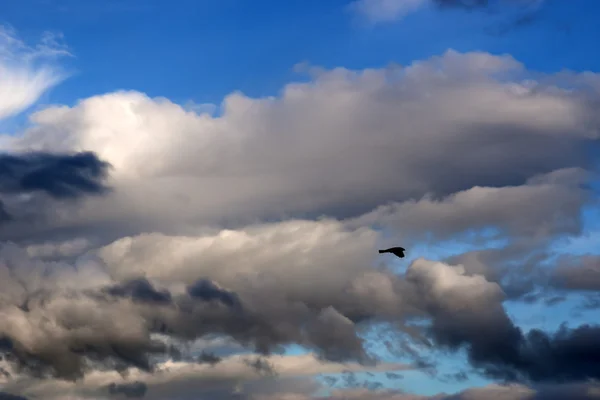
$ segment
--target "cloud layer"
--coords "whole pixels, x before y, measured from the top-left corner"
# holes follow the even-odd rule
[[[479,399],[492,394],[505,399],[549,399],[559,391],[593,399],[595,387],[585,381],[599,378],[600,326],[565,326],[554,332],[519,327],[506,310],[506,302],[530,295],[545,285],[557,291],[593,291],[593,256],[579,266],[573,258],[562,259],[551,269],[553,240],[582,233],[581,209],[595,200],[588,183],[596,176],[590,151],[600,139],[598,76],[589,73],[545,75],[530,71],[510,56],[450,52],[400,68],[353,71],[341,68],[316,72],[308,83],[289,83],[278,96],[255,99],[236,92],[227,97],[216,114],[199,114],[167,100],[125,90],[84,99],[73,106],[52,106],[34,113],[25,131],[2,140],[0,164],[0,198],[9,217],[0,226],[0,348],[5,392],[35,398],[188,398],[197,391],[207,398],[310,399],[321,387],[310,375],[351,371],[432,370],[422,353],[465,351],[474,373],[510,383],[431,399]],[[402,348],[408,364],[386,364],[367,342],[366,333],[378,324],[387,324],[395,337],[389,348]],[[411,253],[413,245],[465,240],[476,248],[436,261]],[[377,248],[391,243],[406,245],[411,261],[404,272],[378,255]],[[330,398],[419,399],[409,394],[371,391],[334,393]],[[287,345],[298,345],[312,352],[310,356],[282,356]],[[209,346],[193,347],[209,338],[228,342],[214,354]]]

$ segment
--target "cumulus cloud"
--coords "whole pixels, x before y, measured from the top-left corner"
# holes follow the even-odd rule
[[[43,93],[63,80],[66,76],[54,62],[57,57],[70,55],[67,49],[60,41],[61,37],[50,33],[45,33],[37,45],[31,46],[22,41],[14,30],[8,27],[0,25],[0,120],[19,113],[36,102]]]
[[[248,398],[273,395],[313,397],[315,382],[298,375],[370,370],[389,371],[408,367],[382,363],[367,345],[364,332],[379,323],[389,324],[398,342],[428,344],[430,350],[465,350],[474,371],[499,380],[550,384],[598,379],[599,326],[563,327],[556,332],[524,331],[511,320],[503,304],[518,291],[504,279],[536,273],[540,260],[548,260],[548,244],[562,235],[577,235],[582,231],[581,210],[591,198],[587,183],[595,173],[588,149],[600,140],[598,77],[592,74],[538,75],[508,56],[450,52],[400,68],[319,71],[310,82],[288,84],[278,96],[255,99],[236,92],[225,99],[218,114],[203,113],[136,92],[116,92],[85,99],[73,106],[52,106],[33,114],[28,129],[13,137],[3,137],[0,182],[5,207],[14,219],[0,225],[0,344],[3,370],[9,371],[2,390],[31,398],[181,397],[197,391],[208,398]],[[475,232],[480,248],[442,261],[416,257],[403,274],[380,260],[376,249],[391,238],[407,245],[469,237]],[[504,396],[547,396],[541,386],[492,387]],[[431,366],[411,345],[400,346],[415,368],[431,371]],[[312,351],[311,360],[277,355],[290,343]],[[224,352],[192,345],[215,337],[228,343]],[[489,229],[506,247],[486,249]],[[407,394],[370,391],[368,396],[403,396]],[[479,398],[469,391],[445,398]],[[558,269],[556,275],[577,274],[576,268]]]
[[[166,265],[157,257],[161,250],[172,247],[155,242],[143,252],[130,252],[138,247],[134,242],[147,237],[132,238],[127,248],[117,243],[101,249],[87,268],[98,269],[96,280],[86,279],[86,287],[78,287],[81,276],[93,276],[83,268],[64,271],[60,281],[63,289],[53,289],[52,274],[36,286],[23,287],[16,293],[7,292],[0,331],[5,339],[4,350],[16,367],[35,376],[46,373],[69,379],[91,373],[97,368],[156,370],[151,355],[169,355],[169,345],[151,336],[158,332],[186,342],[212,333],[226,335],[260,353],[269,354],[286,344],[299,344],[312,349],[324,360],[336,362],[354,361],[368,365],[373,365],[359,335],[359,326],[373,320],[407,323],[413,316],[431,321],[417,333],[440,346],[455,349],[466,346],[470,361],[488,375],[505,379],[543,381],[557,379],[569,381],[600,377],[593,363],[600,348],[597,326],[582,326],[576,329],[563,328],[553,336],[537,330],[525,333],[513,324],[502,305],[505,295],[500,286],[480,275],[467,275],[463,267],[420,259],[414,260],[403,277],[384,269],[377,270],[367,259],[373,254],[361,241],[370,242],[373,232],[347,231],[342,224],[332,224],[326,239],[317,241],[314,234],[323,222],[304,222],[313,228],[303,232],[296,229],[286,242],[292,245],[295,241],[304,254],[301,264],[286,264],[282,256],[294,257],[289,247],[282,252],[264,240],[275,237],[282,224],[290,232],[290,222],[259,227],[258,236],[245,239],[251,243],[261,242],[261,249],[254,252],[229,240],[229,251],[220,250],[215,238],[183,239],[195,251],[191,265],[174,250],[169,251],[171,265]],[[44,268],[44,261],[29,270],[33,278]],[[155,288],[147,279],[156,281],[171,291]],[[129,269],[143,279],[121,274]],[[60,273],[59,264],[51,272]],[[6,287],[19,287],[8,281]],[[356,253],[346,254],[348,249],[355,249]],[[25,276],[22,281],[35,282]],[[247,261],[239,265],[240,257]]]
[[[112,195],[88,200],[75,207],[42,210],[37,226],[11,227],[11,239],[27,228],[30,236],[60,226],[62,230],[81,228],[118,236],[153,231],[173,232],[192,231],[197,224],[234,226],[267,218],[330,216],[340,218],[357,216],[385,204],[429,197],[435,199],[467,190],[460,198],[484,196],[484,187],[521,186],[535,176],[559,170],[588,169],[591,161],[586,149],[598,139],[597,89],[570,91],[553,76],[537,78],[511,57],[448,51],[445,55],[414,63],[406,68],[356,71],[340,68],[319,74],[312,82],[288,84],[279,97],[252,99],[236,93],[225,98],[220,116],[198,115],[164,99],[151,99],[137,92],[118,92],[86,99],[73,107],[51,107],[32,115],[32,126],[20,136],[10,139],[7,149],[64,152],[90,150],[112,165],[110,184],[116,189]],[[571,85],[583,79],[573,75]],[[8,232],[0,230],[0,237],[8,238]]]

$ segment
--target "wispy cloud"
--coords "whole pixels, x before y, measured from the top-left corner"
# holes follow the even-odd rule
[[[66,74],[56,64],[56,59],[72,55],[62,41],[62,36],[49,32],[45,32],[38,43],[32,46],[20,39],[15,31],[9,27],[0,25],[0,120],[17,114],[35,103],[44,92],[66,78]]]
[[[545,0],[503,0],[496,2],[491,2],[487,0],[354,0],[349,7],[353,12],[370,23],[375,24],[401,20],[408,15],[426,7],[431,6],[441,10],[455,9],[472,10],[494,10],[500,7],[505,7],[507,10],[516,11],[517,15],[507,23],[496,29],[505,31],[512,26],[519,26],[532,22]]]
[[[357,13],[365,17],[369,22],[374,23],[398,20],[426,5],[430,0],[357,0],[350,4],[351,9]]]

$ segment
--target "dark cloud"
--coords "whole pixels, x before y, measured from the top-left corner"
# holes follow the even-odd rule
[[[600,290],[600,256],[596,255],[586,255],[580,257],[564,256],[559,259],[557,268],[553,272],[550,282],[553,286],[561,289],[585,291],[596,291]]]
[[[416,260],[406,273],[407,286],[402,287],[405,292],[422,304],[426,313],[431,319],[431,323],[425,330],[439,347],[455,349],[466,349],[470,363],[495,379],[514,381],[555,382],[575,382],[583,380],[600,378],[600,366],[595,362],[600,356],[600,325],[583,325],[572,330],[564,326],[557,332],[548,333],[535,329],[525,333],[510,319],[503,306],[505,295],[498,284],[487,281],[480,275],[468,276],[461,267],[449,267],[442,264]]]
[[[24,397],[7,393],[1,392],[0,393],[0,400],[29,400],[25,397]]]
[[[236,294],[219,288],[214,282],[206,279],[200,279],[188,288],[188,293],[191,297],[201,299],[208,302],[215,300],[215,301],[219,301],[230,307],[240,306],[240,300]]]
[[[258,396],[259,400],[278,400],[282,399],[305,400],[423,400],[486,400],[490,399],[505,400],[594,400],[599,398],[598,391],[600,387],[594,383],[581,383],[565,385],[538,385],[534,386],[512,385],[490,385],[482,387],[468,389],[455,394],[440,394],[428,396],[409,394],[399,390],[370,390],[361,384],[351,389],[335,390],[329,395],[321,396],[300,393],[290,394],[279,393],[272,396]]]
[[[202,363],[206,363],[212,365],[214,365],[222,361],[222,358],[215,355],[215,354],[204,352],[202,352],[197,358],[197,362]]]
[[[42,203],[40,199],[30,199],[26,201],[19,199],[18,194],[28,194],[43,193],[51,198],[60,200],[73,199],[88,195],[89,196],[104,194],[110,190],[104,183],[108,175],[109,164],[101,160],[92,152],[84,152],[68,154],[33,152],[20,154],[0,154],[0,194],[4,196],[13,196],[12,199],[0,199],[0,225],[4,222],[13,222],[22,219],[24,223],[31,224],[41,218],[45,208],[52,208],[52,205]],[[14,208],[17,216],[12,215]]]
[[[255,370],[261,375],[272,376],[276,376],[277,373],[273,366],[269,361],[262,357],[256,357],[252,359],[248,359],[244,360],[246,364]]]
[[[128,297],[136,301],[149,302],[164,304],[170,304],[172,299],[171,294],[167,291],[157,291],[147,279],[136,279],[138,280],[133,280],[117,285],[112,286],[106,289],[107,293],[113,296]]]
[[[46,293],[42,292],[28,297],[26,309],[14,306],[4,308],[5,315],[14,320],[29,320],[33,324],[29,327],[18,327],[6,322],[0,326],[0,332],[3,336],[1,352],[5,354],[7,360],[23,372],[36,376],[50,375],[69,380],[81,378],[92,368],[110,368],[121,370],[134,367],[147,371],[153,370],[153,363],[149,360],[149,355],[164,354],[169,350],[164,344],[151,338],[145,321],[136,313],[128,312],[128,306],[98,296],[79,293]],[[36,338],[33,343],[23,336],[23,332]],[[44,321],[50,319],[54,322],[48,326]],[[38,315],[45,315],[40,321]]]
[[[103,181],[107,175],[109,164],[100,160],[92,151],[73,154],[30,153],[24,154],[6,154],[0,155],[0,193],[24,193],[40,191],[56,198],[72,198],[87,194],[102,194],[108,190]]]
[[[539,330],[533,330],[525,334],[509,320],[504,311],[498,308],[486,308],[475,311],[446,313],[440,310],[433,311],[433,323],[431,330],[437,344],[457,349],[466,345],[469,358],[472,364],[483,369],[487,375],[499,379],[515,381],[558,382],[569,382],[600,378],[600,367],[596,361],[600,355],[600,326],[590,326],[586,325],[573,329],[563,328],[555,334],[549,334]]]
[[[134,383],[119,384],[115,383],[111,383],[108,387],[108,391],[111,395],[115,395],[122,394],[129,398],[140,398],[144,397],[147,391],[147,385],[142,382],[132,382]]]

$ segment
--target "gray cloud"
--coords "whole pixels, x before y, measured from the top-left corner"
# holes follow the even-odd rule
[[[353,225],[377,225],[392,228],[396,231],[406,231],[402,239],[422,242],[428,239],[434,241],[446,240],[475,231],[493,228],[498,236],[513,239],[532,238],[543,239],[560,235],[580,233],[582,228],[580,210],[590,198],[591,193],[582,186],[586,178],[585,172],[577,169],[556,170],[548,174],[533,177],[520,186],[486,187],[477,186],[467,190],[458,192],[444,198],[425,197],[415,201],[409,201],[382,206],[354,220]]]
[[[598,384],[555,385],[531,387],[517,385],[492,385],[480,388],[469,389],[453,395],[441,394],[430,396],[421,396],[404,393],[399,390],[383,390],[373,391],[366,389],[335,390],[331,395],[322,397],[313,396],[302,393],[279,394],[272,396],[259,396],[254,398],[258,400],[314,400],[318,399],[331,400],[456,400],[485,400],[489,399],[504,400],[556,400],[560,399],[589,400],[598,399],[600,396]]]
[[[596,339],[599,327],[583,326],[572,330],[565,328],[553,335],[534,330],[524,334],[508,317],[502,305],[506,295],[499,285],[479,275],[469,275],[463,267],[419,259],[411,264],[405,277],[373,271],[366,262],[351,276],[347,265],[341,264],[321,293],[317,284],[304,289],[298,286],[308,280],[286,280],[288,287],[282,287],[274,274],[266,275],[264,279],[249,281],[254,271],[241,272],[226,268],[195,270],[197,274],[218,280],[219,285],[203,278],[199,297],[195,278],[182,290],[171,295],[147,281],[125,281],[119,286],[99,287],[76,292],[70,291],[33,294],[27,297],[25,310],[15,306],[2,308],[7,321],[0,329],[8,340],[8,351],[21,366],[33,372],[33,366],[47,365],[58,376],[66,378],[81,376],[91,363],[122,368],[133,366],[151,371],[154,367],[147,357],[154,353],[166,355],[170,352],[164,343],[151,339],[151,333],[160,333],[184,340],[191,340],[207,334],[225,334],[261,353],[269,354],[284,344],[295,343],[314,349],[324,360],[372,362],[358,334],[358,324],[352,321],[353,316],[361,315],[360,324],[379,319],[394,322],[410,321],[413,316],[429,319],[432,323],[418,334],[430,338],[439,346],[457,349],[466,345],[470,361],[487,374],[501,379],[544,381],[575,381],[599,376],[592,363],[600,346]],[[139,252],[136,258],[127,257],[128,269],[142,268],[143,275],[153,279],[153,268]],[[358,250],[364,237],[361,229],[347,237],[348,244]],[[108,256],[104,249],[108,273],[120,260]],[[280,225],[276,225],[259,228],[271,238]],[[40,316],[54,320],[53,329],[41,324]],[[12,321],[27,321],[31,329],[25,331]],[[183,267],[173,264],[165,276],[178,277],[173,272]],[[270,250],[273,267],[281,268],[274,257],[278,250]],[[335,291],[331,285],[340,283],[343,275],[348,282]],[[222,296],[239,299],[231,303],[217,300]],[[331,245],[339,246],[339,240],[329,233]],[[314,228],[323,229],[322,223],[314,222]],[[150,246],[148,250],[160,249],[164,246]],[[310,229],[304,238],[313,239]],[[279,297],[276,288],[280,289],[285,297]],[[339,249],[342,259],[349,256]],[[337,266],[329,260],[329,269]],[[245,268],[253,262],[247,258]],[[229,258],[236,253],[223,253]],[[304,234],[296,229],[293,235]],[[204,242],[194,239],[194,245]],[[196,262],[204,263],[201,256]],[[293,271],[289,265],[285,271]]]
[[[148,399],[189,396],[196,387],[205,398],[248,398],[278,393],[268,379],[284,379],[292,364],[270,367],[285,344],[296,344],[311,350],[320,366],[310,370],[343,372],[349,362],[358,370],[381,366],[361,335],[376,322],[389,323],[396,339],[389,347],[414,360],[413,367],[432,374],[435,368],[418,350],[466,350],[474,369],[500,380],[574,383],[600,375],[592,360],[598,356],[598,326],[565,327],[555,333],[521,330],[503,309],[506,299],[523,298],[540,285],[539,264],[550,259],[548,243],[557,238],[582,232],[580,212],[591,196],[585,185],[592,173],[588,148],[599,143],[597,76],[575,74],[539,76],[509,57],[451,52],[401,68],[359,71],[340,69],[315,73],[311,82],[290,84],[274,98],[254,99],[235,93],[225,99],[220,116],[200,115],[165,100],[151,99],[137,92],[118,92],[86,99],[72,107],[51,107],[34,114],[28,130],[3,142],[6,162],[4,208],[18,217],[0,228],[0,336],[10,378],[5,387],[18,394],[58,399],[67,390],[91,399],[109,395],[110,383],[117,390],[142,381]],[[416,258],[402,275],[385,264],[376,251],[386,236],[405,245],[472,237],[477,249],[442,262]],[[189,347],[208,336],[227,338],[257,356],[236,364],[223,355]],[[411,395],[378,393],[379,381],[359,382],[348,373],[349,384],[368,387],[361,398]],[[505,396],[537,396],[537,388],[518,387]],[[502,249],[489,249],[486,229],[505,244]],[[16,194],[24,190],[44,193],[25,201]],[[254,389],[245,392],[239,388],[257,374]],[[76,203],[64,198],[75,193],[105,195],[81,196]],[[284,396],[311,396],[313,392],[291,391]],[[468,391],[454,398],[478,398]],[[113,166],[109,177],[103,173],[106,163]],[[17,158],[33,150],[37,157]],[[83,155],[55,157],[83,150]]]
[[[600,354],[600,326],[584,325],[574,329],[563,327],[556,333],[550,334],[535,329],[525,333],[512,322],[501,305],[505,295],[497,284],[486,281],[483,277],[451,274],[449,269],[441,264],[428,264],[421,262],[415,264],[407,273],[407,280],[415,284],[432,319],[432,324],[428,329],[434,339],[439,345],[457,349],[466,346],[469,359],[474,366],[482,368],[486,374],[496,378],[517,381],[551,381],[566,382],[600,378],[600,371],[594,361]]]
[[[374,367],[364,367],[357,364],[341,364],[321,362],[314,355],[258,357],[237,355],[225,358],[215,365],[205,365],[192,362],[162,362],[154,373],[150,373],[132,370],[128,375],[120,376],[113,371],[98,371],[79,380],[69,382],[21,377],[17,380],[9,381],[5,386],[6,390],[33,398],[40,398],[58,400],[69,396],[79,399],[105,399],[110,393],[110,386],[115,391],[129,390],[133,394],[138,393],[145,387],[145,399],[154,400],[169,398],[196,399],[230,398],[252,399],[256,396],[283,393],[313,393],[321,388],[313,376],[323,373],[331,374],[345,372],[398,370],[406,367],[395,364],[384,364]],[[116,398],[125,398],[122,392]]]
[[[588,291],[596,291],[600,290],[600,256],[594,255],[588,255],[580,257],[562,257],[558,262],[558,266],[554,272],[550,282],[557,287],[562,289]]]
[[[44,210],[44,223],[0,229],[0,237],[13,239],[51,233],[110,232],[111,240],[121,236],[154,231],[178,233],[197,224],[238,226],[259,219],[320,216],[355,217],[387,203],[417,200],[427,196],[437,199],[476,187],[520,186],[535,176],[558,170],[588,169],[591,160],[586,149],[597,141],[596,91],[561,91],[564,85],[585,83],[578,74],[560,80],[534,74],[510,57],[476,53],[461,54],[453,51],[405,67],[358,72],[341,69],[319,72],[311,82],[287,85],[280,96],[270,99],[252,99],[236,93],[224,99],[222,116],[197,115],[171,103],[157,101],[135,92],[122,92],[90,98],[71,108],[46,109],[35,115],[35,123],[22,135],[9,141],[12,150],[70,151],[80,147],[94,152],[113,166],[110,183],[115,193],[101,198],[90,198],[76,208]],[[147,163],[149,156],[162,162]],[[80,121],[95,121],[93,126]],[[113,132],[101,137],[98,132]]]
[[[113,296],[124,297],[128,297],[138,301],[160,303],[167,304],[171,303],[171,294],[166,291],[157,291],[147,279],[138,279],[125,282],[125,283],[108,287],[105,292]]]
[[[108,392],[112,395],[124,394],[128,398],[140,398],[144,397],[147,391],[147,387],[145,383],[141,382],[132,382],[134,383],[123,384],[119,384],[113,383],[108,386]]]
[[[24,397],[7,393],[0,392],[0,400],[28,400]]]

